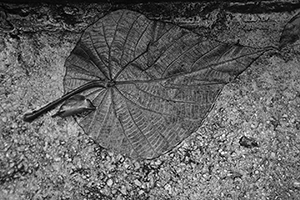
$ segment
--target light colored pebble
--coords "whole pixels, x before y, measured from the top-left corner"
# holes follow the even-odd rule
[[[141,195],[145,192],[143,190],[139,190],[138,194]]]
[[[123,199],[121,195],[118,195],[116,199],[117,200],[122,200]]]
[[[296,181],[293,183],[293,184],[295,188],[300,188],[300,182]]]
[[[113,180],[112,179],[108,179],[107,184],[110,188],[113,184]]]
[[[140,168],[140,164],[141,163],[138,162],[134,163],[134,167],[136,171],[137,170]]]
[[[7,122],[7,117],[3,117],[2,120],[3,122]]]
[[[134,184],[140,187],[142,185],[140,181],[136,179],[134,180]]]
[[[18,127],[17,123],[13,123],[11,127],[13,128],[17,128]]]
[[[127,169],[128,169],[130,165],[126,162],[125,162],[123,166]]]
[[[123,195],[126,195],[127,193],[126,187],[123,185],[122,184],[120,191]]]
[[[170,195],[171,192],[171,188],[172,190],[171,185],[167,184],[164,186],[164,189],[168,191]]]

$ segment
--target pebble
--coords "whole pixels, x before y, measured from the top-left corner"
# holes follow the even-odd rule
[[[123,164],[124,168],[128,169],[130,165],[126,162]]]
[[[12,129],[13,127],[14,129],[18,127],[17,123],[15,122],[11,125]]]
[[[113,184],[113,180],[112,179],[108,179],[107,184],[107,186],[111,187]]]
[[[273,159],[275,159],[276,158],[276,154],[273,152],[270,153],[270,158]]]
[[[134,163],[134,170],[137,170],[141,168],[139,167],[141,167],[139,162],[135,162],[137,163]]]
[[[123,199],[121,195],[118,195],[116,199],[117,200],[122,200]]]
[[[64,6],[63,9],[66,14],[71,15],[76,15],[77,12],[78,14],[78,9],[75,7],[68,6]]]
[[[171,185],[167,184],[164,186],[164,189],[168,191],[170,195],[171,193]]]
[[[3,117],[2,120],[4,123],[7,122],[7,117]]]
[[[139,190],[138,194],[140,195],[144,194],[144,191],[143,190]]]
[[[123,195],[126,195],[127,193],[126,187],[123,185],[122,184],[120,191]]]
[[[139,180],[135,179],[134,182],[134,184],[140,187],[141,187],[142,184],[141,183]]]
[[[293,184],[295,188],[300,188],[300,182],[296,181],[293,183]]]

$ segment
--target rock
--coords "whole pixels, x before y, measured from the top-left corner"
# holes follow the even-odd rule
[[[107,186],[111,187],[113,184],[113,180],[112,179],[108,179],[107,184]]]

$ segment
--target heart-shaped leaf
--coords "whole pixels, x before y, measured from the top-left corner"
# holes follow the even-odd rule
[[[279,43],[279,47],[280,49],[288,45],[290,45],[294,43],[298,40],[299,40],[300,34],[300,13],[299,13],[290,20],[285,26],[282,32]]]
[[[169,151],[198,128],[211,109],[222,88],[247,68],[257,58],[265,51],[236,44],[224,43],[203,38],[190,31],[172,24],[150,20],[143,15],[136,12],[125,10],[118,10],[107,15],[85,30],[80,40],[65,62],[66,72],[64,80],[65,93],[69,92],[77,88],[90,83],[95,83],[82,93],[97,107],[96,111],[77,121],[85,132],[103,147],[128,155],[134,158],[142,158],[151,159]]]

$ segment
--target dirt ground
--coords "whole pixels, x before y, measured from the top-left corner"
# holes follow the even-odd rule
[[[216,102],[214,107],[199,129],[169,153],[152,160],[136,161],[102,148],[91,140],[76,123],[72,118],[60,119],[51,117],[55,110],[30,123],[25,123],[22,119],[24,113],[38,108],[63,95],[64,62],[74,47],[84,29],[113,9],[122,8],[134,10],[146,15],[150,19],[173,23],[193,31],[210,39],[215,39],[226,42],[238,42],[243,45],[258,47],[277,46],[283,29],[289,20],[300,11],[296,9],[289,11],[272,11],[256,13],[226,9],[217,4],[189,3],[116,5],[111,4],[39,5],[13,5],[5,4],[0,7],[0,93],[0,199],[6,200],[33,199],[160,199],[184,200],[213,199],[300,199],[300,56],[299,42],[281,52],[268,53],[263,56],[231,83],[226,85]]]

